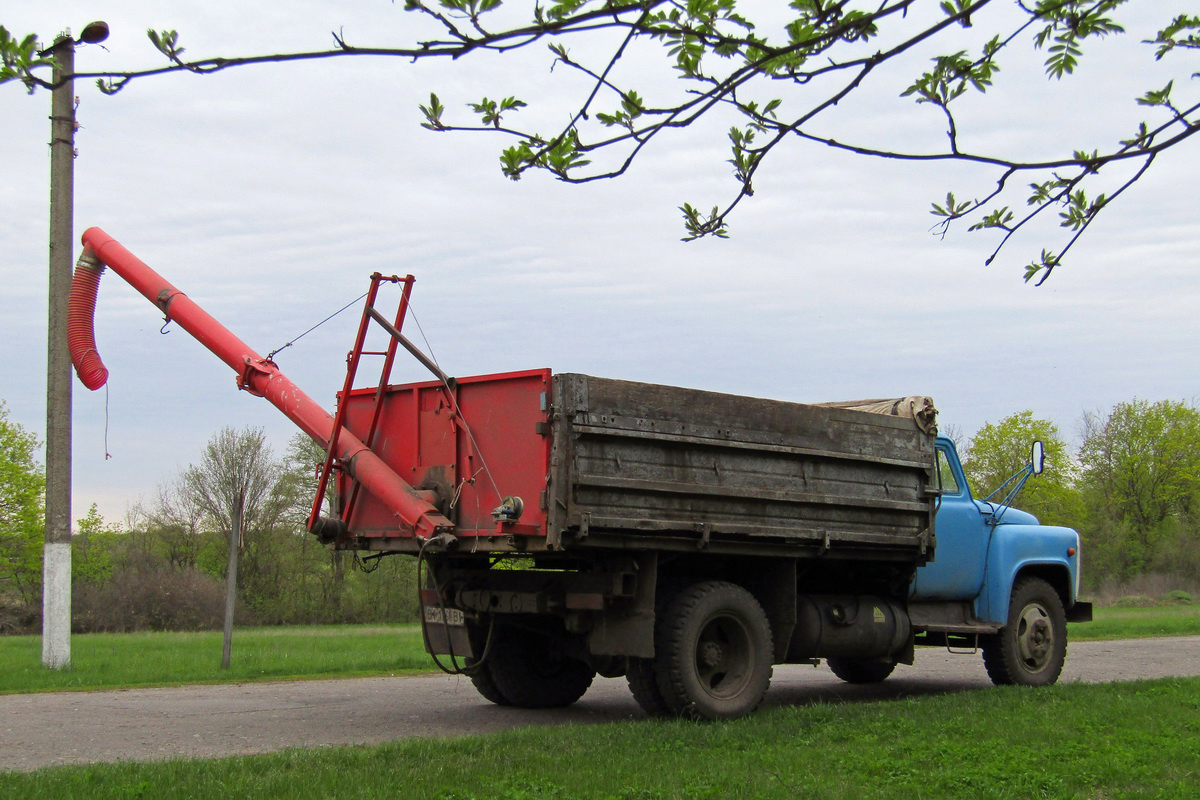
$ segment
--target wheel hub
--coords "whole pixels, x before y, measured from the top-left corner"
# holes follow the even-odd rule
[[[725,657],[724,648],[718,643],[709,641],[703,643],[698,654],[698,659],[701,665],[707,668],[715,668],[719,666],[723,663]]]
[[[1028,669],[1036,671],[1044,667],[1047,662],[1053,646],[1053,631],[1049,621],[1047,612],[1039,605],[1033,605],[1025,609],[1021,616],[1017,633],[1018,650],[1022,661]]]

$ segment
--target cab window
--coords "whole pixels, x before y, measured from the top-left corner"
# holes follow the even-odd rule
[[[945,451],[941,449],[937,449],[938,469],[938,473],[941,491],[946,495],[958,495],[962,493],[962,488],[960,487]]]

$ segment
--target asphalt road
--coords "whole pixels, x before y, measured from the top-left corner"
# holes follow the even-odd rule
[[[264,683],[110,691],[0,695],[0,770],[26,771],[49,765],[177,758],[203,758],[269,752],[287,748],[380,743],[406,737],[477,734],[530,725],[592,724],[645,717],[627,691],[624,679],[598,679],[583,699],[568,709],[535,712],[494,706],[480,698],[467,678],[440,675],[428,676]],[[982,689],[990,686],[979,656],[921,649],[914,667],[900,667],[885,683],[868,686],[845,685],[826,669],[791,665],[776,667],[765,707],[835,701],[870,701]],[[1104,682],[1200,674],[1200,636],[1072,643],[1061,681]]]

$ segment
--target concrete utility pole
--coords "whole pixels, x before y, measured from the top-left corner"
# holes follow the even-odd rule
[[[245,503],[245,491],[243,488],[239,494],[231,515],[228,563],[223,645],[221,669],[229,669],[231,662],[231,655],[239,554],[240,546],[243,534],[243,519]]]
[[[45,528],[43,579],[43,666],[58,669],[70,666],[71,582],[71,367],[66,334],[66,321],[73,262],[73,164],[75,149],[74,49],[77,42],[68,31],[60,35],[49,50],[55,58],[52,97],[49,268],[49,281]],[[108,26],[102,22],[89,23],[78,42],[97,43],[108,37]]]

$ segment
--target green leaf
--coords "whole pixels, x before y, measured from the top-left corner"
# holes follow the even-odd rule
[[[959,203],[952,192],[947,194],[946,200],[944,205],[936,203],[932,204],[931,214],[948,218],[953,219],[960,217],[973,205],[973,201]]]
[[[428,129],[437,131],[444,130],[445,126],[442,122],[441,117],[445,110],[437,95],[431,92],[429,106],[419,105],[419,108],[426,120],[421,126]]]
[[[1024,281],[1027,283],[1042,272],[1046,273],[1042,280],[1049,276],[1050,272],[1059,265],[1059,258],[1051,251],[1043,249],[1041,253],[1041,257],[1039,261],[1035,261],[1026,266],[1024,277]]]
[[[686,202],[680,209],[684,217],[685,228],[688,234],[682,241],[690,241],[710,235],[719,238],[728,238],[727,227],[719,211],[719,207],[714,206],[709,214],[705,215],[697,209]]]
[[[551,4],[547,10],[548,16],[554,19],[562,19],[569,16],[580,8],[583,4],[585,0],[558,0]]]
[[[177,31],[173,30],[156,31],[152,29],[147,29],[147,36],[155,47],[163,54],[173,60],[180,60],[185,49],[178,45],[179,36]]]
[[[21,80],[26,84],[31,94],[38,85],[38,80],[34,78],[32,70],[39,67],[53,68],[56,62],[52,55],[41,55],[41,46],[35,34],[29,34],[19,40],[4,27],[0,25],[0,84],[13,80]]]
[[[640,116],[644,110],[644,105],[642,100],[636,92],[631,90],[622,96],[622,109],[629,115],[630,119]]]
[[[1130,148],[1134,147],[1139,148],[1143,148],[1149,145],[1151,137],[1150,138],[1148,127],[1145,122],[1141,122],[1135,135],[1129,139],[1121,140],[1120,144],[1124,147]]]
[[[504,112],[525,107],[526,103],[514,97],[508,97],[498,102],[485,97],[478,103],[468,103],[468,105],[475,113],[479,114],[484,125],[489,125],[499,129]]]
[[[1159,61],[1169,52],[1177,47],[1192,49],[1200,48],[1200,16],[1179,15],[1173,19],[1171,23],[1157,34],[1156,39],[1143,41],[1147,44],[1159,44],[1154,57]],[[1186,31],[1193,31],[1185,36],[1180,36]]]
[[[1137,104],[1148,106],[1165,106],[1170,104],[1170,96],[1173,86],[1173,79],[1161,90],[1147,92],[1144,96],[1136,100]]]
[[[507,148],[501,153],[501,161],[502,171],[505,176],[515,181],[520,179],[524,170],[535,164],[536,160],[533,154],[531,143],[527,141],[518,145]]]
[[[979,222],[969,227],[968,231],[974,231],[991,228],[996,228],[1008,230],[1008,224],[1014,219],[1014,215],[1007,206],[995,210],[988,214]]]

